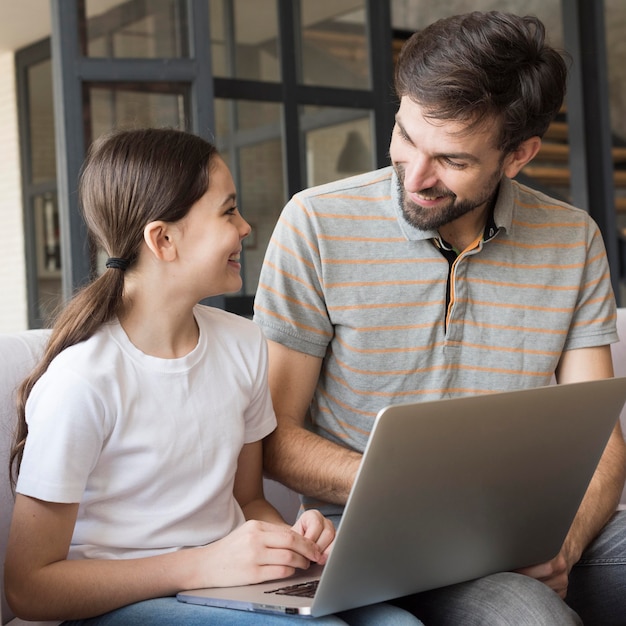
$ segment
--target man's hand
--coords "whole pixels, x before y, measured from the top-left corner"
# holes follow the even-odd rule
[[[303,513],[292,527],[292,530],[313,541],[319,548],[321,552],[321,557],[317,562],[323,565],[327,560],[331,546],[335,536],[335,529],[333,523],[316,510],[308,510]]]
[[[563,599],[566,597],[569,579],[569,573],[573,564],[569,565],[563,551],[561,551],[555,558],[545,563],[516,570],[517,572],[536,579],[544,583],[551,588]]]

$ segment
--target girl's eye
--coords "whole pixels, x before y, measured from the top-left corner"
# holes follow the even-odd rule
[[[226,214],[231,215],[237,214],[236,213],[238,209],[237,205],[236,205],[232,207],[231,206],[228,210],[227,208]]]

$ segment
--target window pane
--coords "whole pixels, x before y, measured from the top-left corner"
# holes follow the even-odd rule
[[[55,137],[54,129],[51,61],[47,61],[28,67],[28,107],[30,138],[30,151],[32,174],[31,182],[35,184],[54,181],[56,176]]]
[[[186,0],[86,0],[86,32],[87,56],[94,57],[125,58],[149,58],[182,57],[190,56],[187,38],[187,21]]]
[[[374,168],[371,113],[364,110],[308,106],[301,109],[301,126],[305,135],[306,157],[306,172],[307,186],[318,185],[352,175],[365,172]]]
[[[626,24],[626,7],[623,2],[606,2],[605,7],[605,14],[610,113],[613,138],[613,159],[615,166],[614,182],[616,198],[615,205],[618,227],[622,236],[626,235],[626,65],[623,61],[626,57],[626,44],[623,35]]]
[[[110,85],[92,85],[89,90],[89,120],[91,127],[86,133],[88,143],[108,130],[124,127],[164,127],[185,128],[186,114],[186,87],[182,85],[169,84],[141,84],[134,87],[117,83]]]
[[[244,241],[243,258],[243,294],[251,297],[255,293],[266,247],[285,201],[281,128],[282,104],[272,103],[216,99],[216,143],[223,157],[231,170],[238,191],[238,204],[244,217],[252,226],[252,234]]]
[[[419,30],[441,18],[473,11],[490,11],[495,10],[508,12],[520,15],[533,15],[539,18],[545,25],[550,43],[560,49],[563,45],[561,10],[561,0],[508,0],[504,2],[500,0],[473,0],[469,2],[465,0],[449,0],[445,2],[434,2],[427,0],[413,0],[409,2],[391,2],[391,15],[392,27],[396,30],[413,32]]]
[[[301,0],[301,82],[305,84],[360,89],[368,89],[371,84],[370,79],[366,9],[364,0]]]
[[[215,76],[253,80],[272,81],[280,81],[280,65],[278,39],[278,12],[276,0],[209,0],[213,71]]]
[[[35,237],[35,254],[38,298],[36,315],[45,325],[50,323],[52,317],[62,303],[59,220],[56,193],[51,192],[33,197]]]

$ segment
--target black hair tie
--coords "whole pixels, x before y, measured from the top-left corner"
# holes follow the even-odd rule
[[[106,268],[110,268],[117,269],[124,271],[128,268],[129,264],[128,260],[123,258],[109,257],[106,262]]]

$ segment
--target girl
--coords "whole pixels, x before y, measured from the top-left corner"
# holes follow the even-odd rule
[[[20,425],[11,457],[17,494],[6,562],[6,592],[15,613],[28,620],[71,620],[67,624],[258,624],[258,617],[244,612],[181,604],[172,596],[184,588],[237,585],[283,577],[314,562],[325,562],[335,530],[316,510],[307,512],[290,528],[262,495],[261,441],[276,425],[266,381],[266,344],[254,323],[226,312],[196,304],[206,297],[241,289],[240,254],[250,227],[239,214],[231,173],[212,145],[198,137],[176,130],[147,129],[112,133],[93,144],[82,170],[79,191],[85,219],[91,235],[109,257],[103,274],[78,293],[59,316],[41,363],[23,384],[19,396]],[[262,623],[285,624],[296,618],[266,617]],[[332,615],[319,621],[325,624],[346,623]]]

